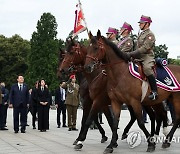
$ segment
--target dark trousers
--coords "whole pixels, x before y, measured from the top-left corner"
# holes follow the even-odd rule
[[[3,128],[4,126],[4,105],[0,104],[0,128]]]
[[[20,114],[21,129],[21,130],[25,130],[26,129],[27,115],[27,107],[23,107],[21,104],[19,107],[15,107],[13,110],[13,114],[14,120],[13,118],[14,124],[14,131],[19,131],[19,116]]]
[[[39,106],[38,107],[38,130],[48,130],[49,128],[49,106],[45,106],[41,105]]]
[[[62,105],[58,105],[57,112],[57,125],[60,126],[61,125],[60,118],[61,113],[62,111],[62,115],[63,125],[66,125],[66,105],[64,104],[60,104]]]
[[[4,105],[4,124],[6,127],[7,120],[7,116],[8,104],[6,105]]]
[[[32,106],[32,126],[35,127],[35,124],[37,116],[38,110],[37,106]]]

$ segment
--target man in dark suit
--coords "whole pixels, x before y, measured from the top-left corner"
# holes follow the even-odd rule
[[[5,87],[5,83],[3,82],[0,83],[2,94],[1,93],[2,99],[2,104],[0,104],[0,130],[8,130],[6,127],[5,129],[6,125],[7,114],[8,102],[9,96],[9,92]]]
[[[55,97],[55,103],[57,110],[57,124],[59,129],[61,124],[60,119],[60,115],[62,111],[63,123],[63,127],[67,127],[66,124],[66,112],[65,97],[65,90],[64,88],[66,84],[63,80],[60,84],[59,88],[56,90]]]
[[[17,79],[18,83],[14,84],[11,88],[10,95],[10,107],[13,107],[13,113],[14,131],[16,133],[18,133],[19,129],[19,116],[20,114],[21,128],[21,133],[25,133],[27,117],[27,109],[29,101],[29,93],[28,88],[26,84],[24,84],[24,77],[20,75],[19,75]]]

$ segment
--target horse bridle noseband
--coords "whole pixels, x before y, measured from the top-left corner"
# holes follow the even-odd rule
[[[100,57],[105,54],[105,50],[104,43],[98,40],[97,42],[99,49],[100,47],[100,53],[98,50],[98,55],[97,53],[96,57],[90,56],[91,55],[86,55],[86,58],[92,59],[94,62],[94,64],[101,64],[100,59],[99,61],[99,57]],[[90,45],[92,45],[91,43]]]

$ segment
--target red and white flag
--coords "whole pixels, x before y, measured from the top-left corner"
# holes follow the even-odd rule
[[[85,20],[81,6],[80,5],[82,4],[78,4],[77,6],[76,4],[77,10],[75,12],[75,22],[74,26],[73,37],[74,37],[80,33],[86,30],[87,29]]]

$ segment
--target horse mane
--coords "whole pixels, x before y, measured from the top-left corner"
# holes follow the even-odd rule
[[[102,37],[102,38],[107,45],[111,47],[116,55],[120,58],[126,61],[127,61],[126,57],[124,52],[123,52],[118,48],[116,44],[104,37]]]

